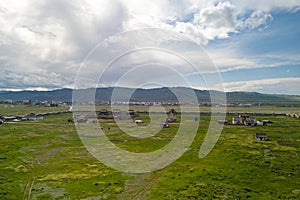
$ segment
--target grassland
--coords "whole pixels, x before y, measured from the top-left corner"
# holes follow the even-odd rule
[[[0,104],[0,115],[21,115],[30,114],[31,112],[36,113],[56,112],[61,111],[67,111],[69,110],[69,106],[65,105],[60,105],[57,107],[51,107],[39,106],[41,107],[34,106],[30,106],[22,104]]]
[[[218,142],[212,152],[203,159],[199,159],[198,154],[209,124],[210,115],[200,115],[200,126],[195,139],[189,150],[173,163],[166,168],[146,174],[130,174],[117,171],[106,166],[94,158],[84,147],[76,132],[74,124],[66,121],[72,114],[63,114],[45,116],[44,120],[32,122],[8,123],[0,126],[0,199],[279,199],[300,199],[300,128],[299,119],[282,116],[257,116],[258,119],[269,119],[275,123],[265,126],[246,127],[242,126],[225,126]],[[149,152],[162,147],[172,140],[178,129],[179,124],[171,124],[170,128],[162,130],[159,134],[147,139],[139,139],[123,134],[112,120],[100,120],[100,124],[110,140],[123,149],[135,152]],[[268,133],[269,141],[255,141],[254,136],[256,132]],[[140,118],[147,124],[150,119],[146,114],[141,114]],[[0,114],[5,109],[0,104]],[[24,108],[24,112],[28,112],[29,108]],[[232,115],[226,117],[231,120]]]
[[[232,112],[230,113],[236,112],[241,113],[245,112],[252,113],[269,113],[267,114],[276,113],[300,113],[300,107],[290,105],[292,106],[260,106],[238,107],[240,106],[234,107],[228,107],[226,108],[227,112]],[[148,111],[150,107],[151,106],[136,106],[134,105],[129,107],[131,109],[139,111]],[[199,109],[202,112],[209,112],[211,111],[211,107],[207,106],[200,106]],[[180,106],[165,106],[165,110],[168,111],[173,107],[176,111],[180,111]],[[111,107],[102,105],[100,106],[96,106],[96,110],[107,109],[111,109],[109,108]],[[188,105],[187,108],[188,110]]]

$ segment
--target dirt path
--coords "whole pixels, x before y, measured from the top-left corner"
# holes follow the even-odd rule
[[[28,164],[22,160],[20,159],[16,159],[17,163],[18,162],[27,168],[28,171],[31,172],[28,178],[28,180],[25,186],[23,191],[23,195],[22,199],[25,200],[30,200],[31,198],[31,194],[34,184],[36,178],[35,176],[33,167]]]
[[[118,199],[142,200],[145,199],[147,194],[153,186],[159,179],[163,172],[163,170],[160,171],[153,175],[153,174],[148,173],[146,174],[139,174],[134,176],[137,176],[133,179],[127,181],[125,187],[126,188],[124,192],[120,195],[119,195]]]

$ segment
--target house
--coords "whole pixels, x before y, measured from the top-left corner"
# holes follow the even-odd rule
[[[131,118],[138,117],[138,113],[137,113],[133,110],[128,110],[128,114],[129,114]]]
[[[235,125],[242,125],[243,123],[243,118],[239,117],[233,117],[232,120],[232,124]]]
[[[97,124],[98,122],[98,121],[94,119],[94,120],[91,121],[92,124]]]
[[[25,116],[22,117],[22,120],[42,120],[43,118],[43,116],[41,115],[37,115],[34,113],[30,113],[29,115]]]
[[[257,119],[256,125],[261,126],[263,126],[267,124],[262,120],[263,121],[258,121]]]
[[[273,124],[273,121],[269,120],[263,120],[261,121],[267,124],[268,123]]]
[[[168,117],[170,118],[166,118],[166,122],[170,123],[174,122],[178,122],[178,119],[176,118]]]
[[[226,120],[218,120],[218,124],[220,124],[227,125],[228,123],[228,121]]]
[[[100,111],[97,118],[100,119],[113,119],[113,117],[112,112],[109,111],[105,109],[104,109]]]
[[[28,106],[32,106],[32,101],[30,100],[23,100],[23,104]]]
[[[87,123],[87,119],[77,119],[77,121],[75,122],[80,123]]]
[[[164,128],[169,128],[169,124],[166,122],[165,122],[161,124],[161,127]]]
[[[88,114],[87,114],[85,118],[90,119],[96,119],[98,117],[94,114],[90,114],[92,113]]]
[[[251,117],[247,114],[241,114],[238,116],[244,119]]]
[[[142,124],[144,122],[141,120],[135,120],[135,123],[138,124]]]
[[[255,135],[256,140],[264,141],[268,140],[267,134],[263,133],[256,133],[256,137]]]
[[[167,111],[168,117],[167,119],[166,117],[166,121],[167,123],[178,122],[178,119],[174,116],[178,113],[174,110],[176,109],[171,109],[168,113]]]
[[[11,121],[15,119],[17,119],[17,117],[15,116],[5,116],[2,118],[6,121]]]
[[[74,122],[73,118],[69,118],[68,120],[67,118],[67,122],[72,123]]]
[[[244,120],[244,125],[249,126],[255,126],[257,122],[256,118],[246,118],[245,122]]]
[[[82,119],[86,118],[82,115],[80,115],[78,114],[74,116],[74,119]]]

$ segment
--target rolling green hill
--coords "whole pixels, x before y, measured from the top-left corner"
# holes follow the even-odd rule
[[[114,100],[122,100],[125,95],[132,93],[131,101],[138,102],[176,102],[177,98],[172,91],[176,91],[177,93],[185,95],[185,99],[188,100],[189,96],[184,94],[191,94],[187,92],[192,90],[188,88],[177,87],[173,88],[164,88],[144,89],[136,89],[136,90],[128,88],[118,88],[118,97]],[[57,89],[59,90],[47,91],[18,91],[20,92],[4,91],[0,92],[0,101],[11,100],[15,101],[30,100],[39,100],[71,102],[73,89]],[[226,94],[228,102],[249,103],[260,103],[258,102],[267,103],[300,103],[300,96],[294,95],[263,94],[255,92],[228,92]],[[114,88],[110,87],[108,88],[97,88],[95,98],[96,96],[96,101],[106,102],[111,100],[111,98]],[[198,90],[194,89],[195,94],[200,102],[210,102],[210,92],[219,95],[223,93],[216,91]],[[80,98],[84,101],[88,93],[93,92],[94,89],[84,89],[82,90],[78,90]]]

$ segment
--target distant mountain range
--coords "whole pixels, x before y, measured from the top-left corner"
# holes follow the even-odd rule
[[[13,101],[20,101],[25,100],[40,101],[44,100],[51,101],[56,101],[71,102],[73,89],[57,89],[59,90],[47,91],[21,91],[17,92],[7,91],[0,91],[0,101],[12,100]],[[294,95],[263,94],[255,92],[226,92],[227,102],[237,103],[280,103],[278,102],[287,103],[300,103],[300,96]],[[171,90],[175,91],[184,95],[187,100],[190,97],[186,95],[190,90],[193,90],[189,88],[175,87],[170,89],[168,88],[140,89],[136,89],[131,97],[131,101],[138,102],[176,102],[177,100],[176,96],[172,92]],[[97,88],[95,97],[97,102],[107,102],[111,100],[112,93],[114,88],[111,87],[107,88]],[[222,95],[224,93],[216,91],[198,90],[194,89],[194,91],[197,96],[199,102],[210,102],[210,93],[214,93],[217,97]],[[125,95],[132,92],[135,89],[125,88],[117,88],[120,99],[122,99],[120,93]],[[80,100],[84,101],[87,93],[88,93],[95,89],[84,89],[82,90],[78,90],[79,96],[84,97]]]

